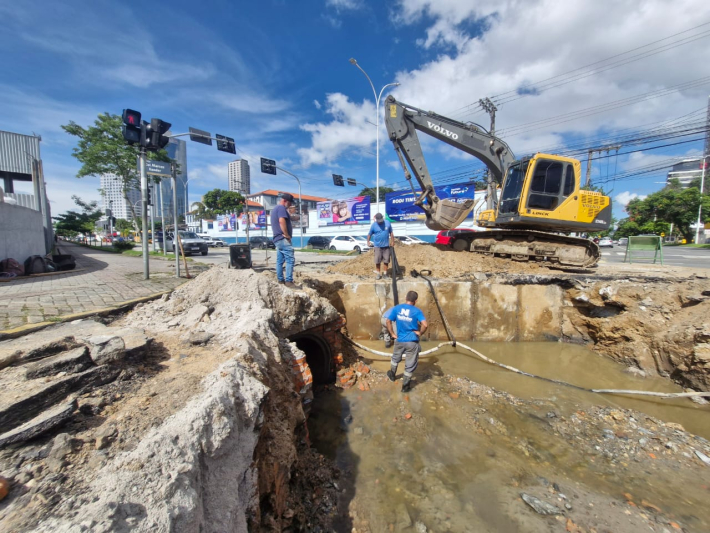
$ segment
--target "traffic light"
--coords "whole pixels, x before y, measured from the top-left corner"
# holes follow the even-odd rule
[[[229,137],[224,136],[216,133],[215,137],[217,140],[217,150],[233,154],[236,154],[235,143],[234,139]]]
[[[111,221],[113,226],[115,227],[116,223],[116,219],[115,217],[111,217]]]
[[[153,205],[152,202],[152,186],[149,186],[147,189],[147,205]]]
[[[157,151],[165,147],[169,141],[169,137],[164,135],[171,128],[171,123],[168,123],[156,118],[152,118],[146,133],[146,138],[148,138],[148,130],[150,134],[149,143],[146,148],[153,151]]]
[[[141,113],[137,111],[129,109],[123,109],[122,119],[123,123],[122,130],[123,137],[129,145],[141,142]]]
[[[276,164],[275,160],[265,159],[267,158],[261,158],[261,172],[266,174],[277,175],[276,168]]]
[[[332,174],[334,186],[344,186],[344,182],[343,177],[342,175]]]

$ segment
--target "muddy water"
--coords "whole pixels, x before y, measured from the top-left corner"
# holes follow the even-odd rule
[[[415,389],[406,396],[399,391],[400,383],[381,382],[370,391],[326,391],[317,397],[308,424],[314,446],[337,461],[345,473],[338,531],[424,531],[423,526],[429,531],[523,532],[564,531],[567,518],[586,528],[619,532],[672,530],[669,520],[680,522],[685,531],[710,531],[708,476],[688,468],[662,470],[632,455],[605,460],[599,451],[569,442],[553,432],[545,416],[551,412],[562,418],[593,404],[637,409],[653,416],[682,424],[690,431],[705,434],[710,426],[710,411],[687,401],[650,401],[595,395],[547,383],[494,368],[464,354],[451,351],[439,353],[421,361]],[[471,345],[490,357],[527,371],[587,387],[620,388],[666,391],[679,390],[664,380],[635,378],[622,372],[620,366],[580,347],[558,344],[476,344]],[[545,399],[516,403],[490,392],[459,394],[449,392],[462,376],[525,399]],[[538,496],[562,508],[567,504],[566,517],[540,517],[519,500],[521,491]],[[659,505],[665,514],[660,516],[623,504],[623,492]],[[372,364],[375,369],[387,370],[387,361]]]

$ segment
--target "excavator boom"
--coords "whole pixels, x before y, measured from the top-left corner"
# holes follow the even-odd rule
[[[474,124],[466,124],[396,101],[393,96],[388,96],[385,106],[385,123],[390,139],[393,143],[406,177],[411,182],[410,167],[422,191],[415,203],[425,211],[427,228],[438,231],[458,227],[478,203],[472,199],[461,203],[446,199],[440,199],[436,195],[417,134],[419,130],[476,157],[487,165],[496,181],[501,181],[505,173],[505,169],[514,159],[512,152],[504,142],[489,134],[481,127]]]

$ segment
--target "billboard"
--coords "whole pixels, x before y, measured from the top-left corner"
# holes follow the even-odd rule
[[[370,224],[370,196],[361,196],[342,200],[334,200],[317,203],[318,223],[318,227],[364,224]]]
[[[385,206],[387,218],[391,221],[395,222],[416,221],[425,221],[425,214],[423,210],[414,204],[418,195],[414,195],[411,191],[399,191],[385,194]],[[462,203],[466,200],[485,196],[486,191],[475,191],[474,184],[453,184],[435,187],[435,194],[441,199],[449,199]],[[479,202],[475,210],[468,215],[467,219],[473,218],[485,203]]]
[[[233,213],[228,215],[217,215],[217,228],[219,232],[226,231],[235,231],[235,217]]]
[[[247,214],[248,213],[242,213],[239,218],[240,229],[245,229],[247,222],[247,216],[249,220],[249,230],[259,230],[267,228],[267,219],[265,211],[261,210],[262,211],[251,211]]]

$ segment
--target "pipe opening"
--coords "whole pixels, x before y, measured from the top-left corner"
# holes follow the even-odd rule
[[[314,335],[304,334],[290,339],[297,344],[295,345],[306,354],[306,361],[311,370],[314,385],[321,385],[333,383],[335,380],[335,368],[333,363],[333,359],[330,347],[322,338]]]

